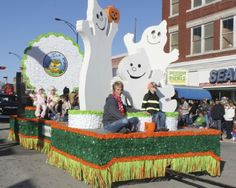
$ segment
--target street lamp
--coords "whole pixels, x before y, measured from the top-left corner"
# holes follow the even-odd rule
[[[22,57],[18,54],[10,51],[9,53],[8,51],[8,54],[16,56],[18,59],[19,60],[21,61]]]
[[[76,42],[78,45],[78,32],[76,31],[76,27],[74,25],[67,21],[56,17],[57,18],[54,18],[55,21],[59,21],[63,22],[68,26],[69,26],[72,31],[76,36]]]

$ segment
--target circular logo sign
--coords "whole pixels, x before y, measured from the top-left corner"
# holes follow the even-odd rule
[[[53,77],[58,77],[62,75],[66,72],[68,65],[67,59],[65,57],[62,53],[55,51],[49,53],[44,57],[43,64],[44,69],[47,74]]]

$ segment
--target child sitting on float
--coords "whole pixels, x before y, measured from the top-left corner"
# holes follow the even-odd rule
[[[35,94],[30,94],[30,97],[33,99],[34,103],[33,101],[34,106],[36,106],[35,116],[38,118],[45,118],[47,107],[46,101],[47,99],[44,88],[41,87],[40,86]]]
[[[52,86],[48,89],[49,93],[47,99],[47,103],[48,111],[51,117],[52,116],[56,115],[56,113],[54,109],[55,109],[55,105],[59,102],[60,98],[59,97],[56,93],[57,90],[56,89],[54,86]]]
[[[54,118],[54,120],[59,121],[68,121],[68,112],[71,108],[71,106],[68,95],[61,95],[60,98],[59,102],[57,103],[55,107],[56,115]]]

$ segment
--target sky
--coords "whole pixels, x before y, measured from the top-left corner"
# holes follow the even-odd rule
[[[0,66],[7,66],[6,70],[0,70],[0,81],[5,81],[4,77],[8,76],[8,82],[12,83],[17,71],[20,71],[21,63],[20,58],[8,53],[12,52],[23,58],[24,50],[28,47],[29,43],[40,35],[50,32],[61,33],[72,38],[72,39],[76,40],[75,34],[70,29],[67,25],[62,22],[55,21],[54,18],[57,17],[66,20],[75,25],[77,20],[82,20],[86,19],[87,4],[87,0],[0,0],[0,58],[1,56]],[[137,41],[139,41],[144,30],[151,25],[156,25],[160,23],[162,18],[162,0],[98,0],[98,2],[102,8],[112,5],[116,7],[120,12],[121,17],[120,19],[118,31],[113,41],[112,54],[114,56],[128,52],[127,51],[123,41],[123,38],[126,33],[134,33],[135,21],[136,17],[136,31]],[[79,44],[83,51],[83,42],[79,36]]]

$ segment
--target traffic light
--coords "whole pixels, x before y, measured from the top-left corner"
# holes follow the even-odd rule
[[[5,70],[7,68],[4,66],[0,66],[0,70]]]

